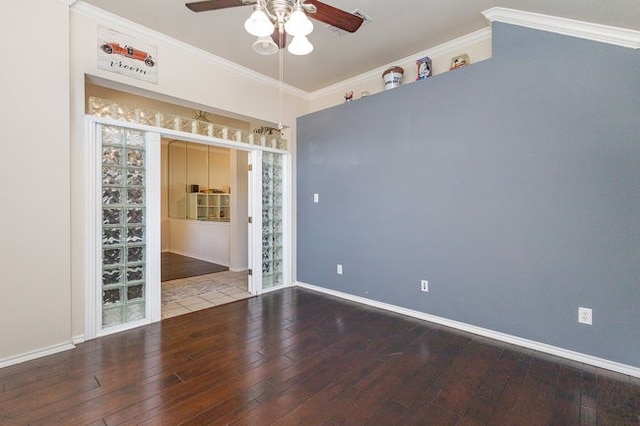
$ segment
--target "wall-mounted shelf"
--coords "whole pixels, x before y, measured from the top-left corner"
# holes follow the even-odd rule
[[[231,194],[223,193],[189,193],[188,198],[187,219],[221,222],[229,222],[231,213],[230,208],[230,200]]]

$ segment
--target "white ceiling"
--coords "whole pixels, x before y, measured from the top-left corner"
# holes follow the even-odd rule
[[[636,30],[640,30],[640,0],[405,0],[401,1],[363,0],[324,0],[327,4],[350,12],[359,9],[371,18],[373,22],[365,24],[354,34],[337,35],[324,24],[314,20],[314,31],[309,37],[315,48],[310,55],[300,57],[284,52],[284,82],[309,93],[357,75],[383,66],[488,26],[481,12],[492,7],[503,7]],[[262,56],[253,52],[251,47],[255,38],[246,33],[242,24],[252,11],[252,6],[239,7],[199,13],[189,11],[181,0],[84,0],[84,2],[214,54],[218,56],[273,78],[278,79],[278,55]]]

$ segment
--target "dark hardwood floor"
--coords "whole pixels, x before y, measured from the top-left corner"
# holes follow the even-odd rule
[[[161,252],[161,280],[162,282],[195,276],[219,272],[228,270],[228,267],[221,265],[169,252]]]
[[[640,380],[379,310],[301,289],[287,289],[165,320],[160,323],[82,343],[76,349],[0,370],[0,424],[103,425],[129,424],[144,425],[214,424],[273,425],[371,425],[640,425]]]

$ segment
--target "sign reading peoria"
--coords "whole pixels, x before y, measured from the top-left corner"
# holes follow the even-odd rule
[[[153,83],[157,83],[157,47],[151,45],[134,38],[105,27],[98,27],[98,68],[148,82]]]

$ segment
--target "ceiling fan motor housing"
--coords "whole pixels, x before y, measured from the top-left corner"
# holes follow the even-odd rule
[[[292,12],[293,8],[293,1],[285,0],[264,0],[265,5],[269,15],[273,19],[278,23],[284,23],[285,18]]]

